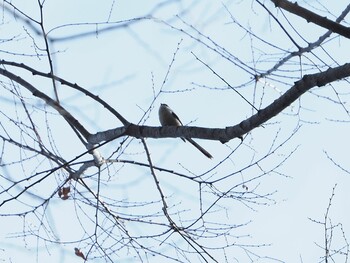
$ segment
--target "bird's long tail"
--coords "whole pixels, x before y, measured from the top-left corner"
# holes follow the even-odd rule
[[[211,159],[214,157],[210,154],[210,153],[200,146],[200,145],[190,138],[186,138],[186,140],[194,146],[200,151],[207,157]]]

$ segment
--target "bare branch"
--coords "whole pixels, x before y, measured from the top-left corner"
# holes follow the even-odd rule
[[[271,0],[275,5],[276,6],[303,18],[308,22],[311,22],[315,24],[325,28],[332,31],[333,32],[343,36],[347,38],[350,38],[350,28],[342,25],[336,22],[330,20],[325,17],[323,17],[309,10],[298,5],[297,2],[293,3],[290,2],[286,0]],[[348,5],[347,9],[350,9],[350,5]]]
[[[20,77],[4,69],[0,68],[0,74],[7,77],[12,80],[16,82],[22,86],[30,91],[34,96],[39,98],[43,100],[50,106],[59,112],[64,119],[73,127],[79,131],[84,137],[87,140],[90,135],[90,133],[82,126],[78,120],[73,117],[70,113],[55,101],[48,96],[37,89],[32,85],[28,82]]]

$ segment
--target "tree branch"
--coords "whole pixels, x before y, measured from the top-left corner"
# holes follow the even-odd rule
[[[32,85],[28,82],[20,77],[4,69],[0,68],[0,75],[2,75],[16,82],[31,92],[34,96],[39,98],[45,101],[47,105],[51,106],[53,108],[59,112],[62,117],[73,127],[79,131],[84,137],[86,140],[90,135],[90,133],[81,125],[79,121],[72,116],[69,112],[58,103],[42,92],[37,89]]]
[[[329,68],[328,70],[318,73],[306,75],[281,96],[265,108],[260,110],[254,115],[234,126],[230,126],[225,128],[205,128],[201,127],[173,126],[156,127],[146,126],[141,126],[133,124],[101,132],[94,134],[89,137],[89,142],[93,144],[112,139],[120,136],[127,135],[139,138],[175,138],[180,137],[195,138],[211,140],[227,141],[241,136],[260,126],[284,110],[299,98],[299,97],[312,88],[316,86],[320,87],[330,83],[350,76],[350,62],[335,68]]]
[[[298,16],[303,18],[309,22],[313,23],[320,26],[330,30],[335,33],[337,33],[347,38],[350,38],[350,28],[342,25],[338,23],[321,16],[307,9],[300,6],[296,3],[292,3],[286,0],[271,0],[275,5],[275,6],[283,9]],[[350,4],[348,7],[349,8]]]
[[[87,96],[91,98],[99,103],[108,110],[120,120],[124,125],[128,125],[128,121],[118,112],[111,106],[106,102],[100,98],[100,97],[93,94],[87,90],[78,85],[78,84],[70,82],[55,75],[51,73],[44,73],[37,70],[22,63],[13,62],[13,61],[0,60],[0,64],[13,66],[16,67],[24,69],[30,72],[34,75],[36,75],[51,79],[51,78],[59,82],[63,85],[65,85],[79,91],[83,93]]]

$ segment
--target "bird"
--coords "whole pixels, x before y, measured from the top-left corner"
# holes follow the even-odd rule
[[[183,125],[179,118],[175,113],[167,104],[161,103],[159,109],[158,113],[159,115],[159,119],[162,126],[183,126]],[[190,143],[200,151],[207,157],[210,159],[214,158],[213,157],[210,153],[203,148],[191,138],[180,138],[184,141],[186,141],[186,140]]]

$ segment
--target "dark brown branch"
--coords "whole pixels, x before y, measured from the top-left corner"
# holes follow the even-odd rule
[[[330,83],[334,81],[342,79],[350,76],[350,62],[343,65],[335,68],[329,68],[328,70],[318,73],[308,75],[304,75],[302,79],[296,82],[294,86],[292,87],[280,97],[268,106],[260,111],[256,114],[246,120],[242,121],[238,126],[245,132],[243,134],[239,134],[240,136],[246,133],[259,126],[276,115],[281,112],[298,99],[299,97],[312,88],[317,86],[320,87]],[[229,135],[236,129],[237,125],[235,126],[226,128]]]
[[[47,105],[51,106],[53,108],[58,111],[61,116],[72,126],[76,129],[83,135],[85,139],[89,138],[90,134],[80,123],[77,119],[76,119],[64,108],[58,103],[52,99],[48,96],[37,89],[32,85],[31,84],[20,77],[4,69],[0,68],[0,75],[7,77],[13,81],[16,82],[31,92],[34,96],[39,98],[45,101]]]
[[[210,140],[227,141],[241,136],[260,126],[284,110],[299,98],[299,97],[312,88],[317,86],[320,87],[330,83],[350,76],[350,62],[341,66],[334,68],[330,68],[323,72],[307,75],[306,75],[280,97],[265,108],[260,110],[254,115],[237,125],[224,128],[213,128],[191,127],[181,126],[177,127],[173,126],[156,127],[146,126],[141,126],[133,124],[97,133],[90,136],[89,141],[90,143],[94,144],[121,136],[126,135],[132,136],[138,138],[143,138],[147,137],[152,138],[164,138],[168,137],[172,138],[183,137],[205,139]]]
[[[332,31],[328,30],[325,34],[319,37],[318,40],[312,43],[309,43],[307,47],[301,48],[297,51],[289,54],[285,57],[280,60],[271,68],[265,72],[259,75],[259,77],[264,77],[271,74],[271,73],[275,71],[282,66],[286,64],[287,61],[290,61],[293,57],[297,56],[299,57],[306,53],[310,52],[316,48],[320,47],[321,43],[322,43],[331,35]],[[337,23],[341,22],[346,16],[350,11],[350,5],[348,5],[336,20]]]
[[[343,36],[347,38],[350,38],[350,28],[342,25],[338,23],[321,16],[307,9],[300,6],[296,3],[292,3],[286,0],[271,0],[275,5],[275,6],[283,9],[300,17],[304,18],[307,22],[311,22],[325,28],[330,30],[333,32]]]

